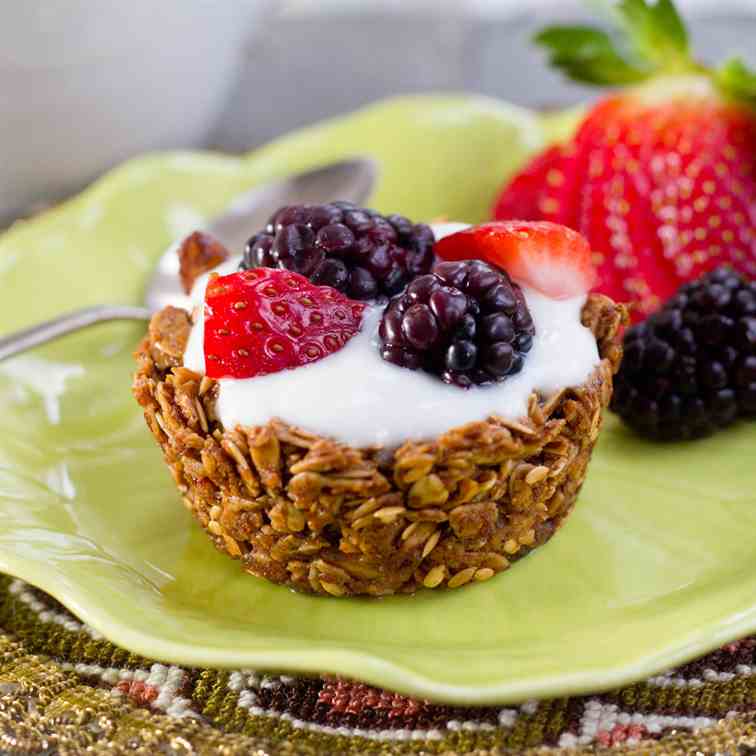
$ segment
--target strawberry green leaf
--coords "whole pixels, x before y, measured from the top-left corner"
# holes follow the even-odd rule
[[[714,73],[715,80],[720,89],[727,95],[735,99],[747,102],[756,107],[756,72],[747,67],[742,59],[737,57],[728,60],[717,69]]]
[[[686,28],[674,5],[671,0],[622,0],[617,7],[618,14],[629,41],[638,57],[656,68],[668,70],[673,68],[684,70],[690,67],[689,41]]]
[[[638,82],[658,74],[700,72],[701,68],[690,58],[688,33],[683,22],[671,0],[619,0],[613,7],[612,22],[618,27],[614,35],[597,28],[585,26],[548,27],[535,37],[535,42],[549,49],[551,64],[561,69],[573,79],[584,82],[615,85]]]
[[[550,63],[563,71],[574,80],[603,85],[627,84],[644,80],[648,76],[649,71],[637,66],[625,59],[614,43],[609,34],[599,29],[583,26],[552,26],[544,29],[534,38],[535,42],[548,50]]]

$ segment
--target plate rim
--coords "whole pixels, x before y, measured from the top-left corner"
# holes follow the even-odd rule
[[[663,645],[645,644],[649,651],[635,649],[616,663],[604,661],[598,666],[567,674],[550,672],[523,680],[473,684],[446,684],[412,667],[405,657],[384,659],[379,646],[368,650],[342,647],[332,638],[316,648],[308,647],[306,638],[278,638],[276,651],[259,646],[270,639],[257,635],[258,650],[245,649],[234,653],[214,646],[208,641],[199,645],[149,635],[137,612],[123,612],[126,624],[110,605],[96,602],[98,591],[93,584],[79,581],[75,571],[67,571],[61,562],[52,571],[45,561],[0,551],[0,570],[43,590],[66,606],[72,614],[114,643],[150,659],[156,658],[183,666],[252,667],[290,671],[295,673],[331,671],[412,695],[458,704],[475,705],[518,703],[526,699],[599,692],[639,680],[685,662],[733,640],[756,631],[756,601],[743,601],[740,596],[756,595],[756,575],[745,571],[741,578],[714,591],[717,597],[732,591],[739,600],[716,612],[716,622],[709,617]],[[262,166],[248,175],[244,185],[253,185],[264,178],[292,139],[316,136],[327,122],[321,122],[290,133],[246,156],[228,156],[197,152],[165,152],[133,158],[108,173],[80,194],[48,211],[59,217],[76,205],[83,209],[109,190],[115,173],[143,170],[153,160],[190,160],[198,169],[214,165],[236,177],[238,169],[258,161]],[[518,117],[530,118],[529,111],[520,110],[497,99],[468,95],[458,98],[449,93],[442,95],[447,104],[465,102],[485,111],[487,107],[505,108]],[[384,103],[374,103],[344,116],[350,118],[384,107]],[[399,99],[407,104],[422,98],[426,101],[434,95],[409,95]],[[507,677],[505,667],[497,677]],[[330,122],[343,122],[339,116]]]
[[[286,648],[227,651],[157,638],[116,618],[110,609],[87,600],[87,589],[76,596],[76,587],[64,570],[44,570],[42,562],[13,559],[12,555],[0,553],[0,570],[43,591],[58,601],[80,621],[93,629],[115,645],[154,661],[182,666],[228,669],[241,668],[296,673],[338,674],[407,695],[450,704],[476,706],[513,704],[532,699],[542,699],[604,692],[634,683],[692,660],[724,645],[756,632],[756,601],[747,611],[737,611],[718,620],[709,632],[696,627],[663,648],[641,655],[632,662],[607,665],[597,670],[553,674],[521,681],[503,681],[488,685],[461,685],[444,683],[375,652],[340,648],[332,641],[323,641],[325,648],[306,648],[301,640],[277,639]],[[54,575],[67,578],[55,584]]]

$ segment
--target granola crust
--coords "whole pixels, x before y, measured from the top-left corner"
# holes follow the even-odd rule
[[[376,596],[441,587],[453,588],[489,578],[549,539],[575,504],[611,393],[612,377],[622,357],[616,334],[626,320],[625,308],[600,295],[590,295],[581,315],[584,324],[595,334],[602,361],[586,382],[545,400],[534,394],[529,401],[529,416],[518,423],[495,417],[454,428],[432,440],[406,442],[397,449],[357,448],[306,432],[273,418],[264,426],[224,428],[214,413],[218,384],[181,366],[182,349],[176,343],[189,334],[189,315],[170,307],[156,314],[135,355],[139,367],[132,388],[188,508],[220,550],[239,560],[247,572],[301,591],[338,596],[366,594]]]

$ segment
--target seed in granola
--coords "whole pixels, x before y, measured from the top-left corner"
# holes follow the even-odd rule
[[[381,507],[381,501],[376,498],[366,501],[349,513],[346,516],[347,521],[355,521],[360,518],[373,512]]]
[[[407,540],[419,526],[421,522],[413,522],[405,528],[401,535],[401,540],[403,541]]]
[[[345,593],[345,589],[341,585],[321,580],[320,585],[330,594],[337,597],[343,596]]]
[[[495,574],[493,569],[489,568],[481,568],[477,569],[474,575],[474,579],[477,581],[485,581],[491,578]]]
[[[351,523],[351,528],[356,531],[360,530],[374,524],[374,519],[372,514],[367,514],[355,520]]]
[[[515,554],[520,549],[520,545],[517,540],[511,538],[504,542],[503,548],[506,553],[511,554]]]
[[[200,383],[199,392],[199,396],[204,396],[205,393],[214,385],[214,381],[206,376],[203,376]]]
[[[399,506],[388,506],[373,512],[373,517],[380,520],[385,523],[389,523],[395,521],[398,517],[398,516],[407,511],[405,507]]]
[[[524,533],[519,539],[520,543],[524,545],[532,545],[535,541],[535,533],[534,529],[530,529]]]
[[[531,486],[536,485],[544,480],[549,474],[549,468],[542,465],[533,468],[527,475],[525,479],[526,483]]]
[[[302,531],[305,527],[306,523],[305,514],[291,506],[288,510],[286,519],[289,530],[296,532]]]
[[[226,548],[229,554],[233,557],[240,557],[242,554],[242,552],[238,542],[229,536],[224,534],[223,537]]]
[[[469,582],[473,577],[476,571],[477,567],[468,567],[458,572],[449,580],[447,584],[449,588],[457,588]]]
[[[408,498],[410,506],[414,508],[424,508],[429,505],[439,505],[445,503],[449,496],[449,491],[444,485],[442,480],[436,474],[430,474],[416,481],[411,487]]]
[[[484,563],[485,565],[490,567],[495,571],[501,571],[506,569],[510,566],[510,562],[500,554],[491,553],[486,556]]]
[[[195,398],[194,404],[202,431],[207,433],[209,429],[207,418],[202,402],[199,398]]]
[[[446,575],[446,569],[445,565],[436,565],[426,574],[423,580],[423,585],[428,588],[435,588],[443,581]]]
[[[422,558],[426,557],[431,553],[438,543],[440,539],[441,535],[441,530],[436,530],[425,543],[422,553]]]
[[[421,522],[423,523],[417,523],[418,526],[412,533],[403,543],[401,547],[402,551],[406,553],[424,545],[436,528],[433,523]]]

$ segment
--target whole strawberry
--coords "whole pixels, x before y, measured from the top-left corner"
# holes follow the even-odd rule
[[[287,270],[259,268],[211,278],[206,289],[204,316],[204,344],[206,372],[210,378],[249,378],[298,367],[321,359],[339,350],[360,330],[365,305],[354,301],[329,286],[316,286],[303,276]]]
[[[550,51],[552,63],[577,80],[603,85],[633,85],[593,106],[570,142],[548,148],[507,185],[494,207],[495,219],[523,218],[564,223],[585,235],[594,251],[598,274],[598,290],[617,300],[635,302],[634,315],[637,321],[655,310],[682,285],[725,262],[748,276],[756,276],[756,75],[735,57],[714,70],[703,67],[691,57],[686,30],[671,0],[623,0],[615,7],[625,35],[621,48],[606,32],[587,27],[551,27],[535,39]]]

